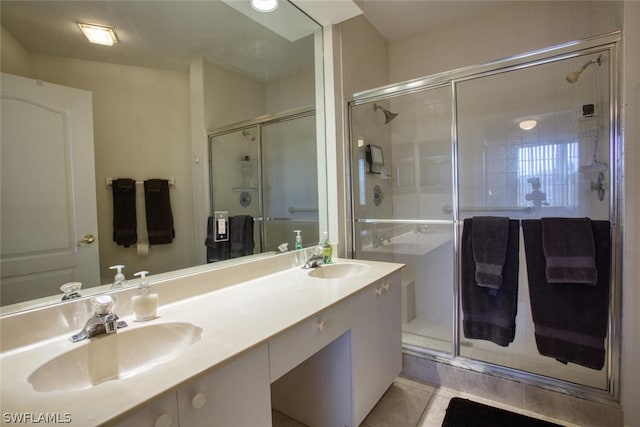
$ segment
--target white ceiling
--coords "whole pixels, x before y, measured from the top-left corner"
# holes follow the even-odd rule
[[[498,0],[480,0],[361,0],[357,1],[367,19],[385,39],[391,42],[407,38],[417,34],[436,29],[485,11],[498,5],[502,2]]]
[[[2,25],[31,53],[73,57],[90,60],[177,70],[187,70],[191,59],[202,57],[260,81],[267,81],[313,68],[313,37],[306,37],[292,42],[259,24],[221,1],[158,0],[119,1],[91,0],[42,0],[38,1],[2,0],[0,4]],[[500,1],[372,0],[356,0],[357,6],[362,9],[367,20],[389,41],[395,41],[445,25],[496,5]],[[75,21],[112,25],[121,41],[112,48],[90,45],[80,34]],[[340,3],[352,3],[344,0],[296,0],[301,7],[319,7],[326,11],[339,10]],[[291,8],[302,17],[302,13],[286,2],[281,2],[279,9]],[[348,12],[352,15],[356,8],[352,5]]]

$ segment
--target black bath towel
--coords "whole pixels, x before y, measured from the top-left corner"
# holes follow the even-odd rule
[[[542,241],[546,264],[545,271],[547,283],[580,283],[588,285],[595,285],[597,280],[597,274],[595,262],[595,250],[590,218],[541,218],[542,226]]]
[[[463,328],[464,336],[471,339],[481,339],[490,341],[502,346],[507,346],[514,340],[516,327],[515,322],[517,311],[519,253],[519,220],[509,220],[509,225],[505,263],[502,273],[502,284],[499,290],[488,289],[478,286],[476,280],[472,241],[474,220],[467,218],[464,222],[461,246],[462,265],[461,278],[461,290],[463,317]]]
[[[207,225],[207,236],[205,240],[207,263],[210,263],[230,259],[230,240],[216,242],[214,239],[214,217],[209,215]]]
[[[540,354],[555,358],[563,363],[571,362],[590,368],[599,370],[603,368],[605,359],[604,341],[606,337],[608,321],[610,261],[610,221],[590,220],[595,248],[595,256],[597,272],[597,282],[595,286],[586,286],[574,283],[559,284],[549,283],[545,275],[545,260],[542,239],[542,220],[522,220],[531,306],[537,347]]]
[[[112,181],[113,204],[113,241],[120,245],[127,247],[137,242],[136,197],[136,185],[134,180],[129,178],[120,178]]]
[[[254,245],[253,232],[253,228],[254,220],[252,216],[244,215],[230,216],[229,223],[230,257],[234,258],[253,254]]]
[[[499,289],[502,283],[502,272],[506,257],[507,247],[507,243],[509,232],[509,218],[505,217],[473,217],[472,239],[473,255],[475,263],[475,277],[478,286],[495,289]]]
[[[144,181],[146,217],[149,245],[169,244],[173,241],[175,234],[173,219],[170,202],[169,185],[168,180],[160,179],[152,179]]]

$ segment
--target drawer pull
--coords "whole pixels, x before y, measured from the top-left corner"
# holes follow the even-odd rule
[[[376,291],[375,291],[378,296],[381,296],[383,292],[383,288],[381,287],[379,288],[377,288]]]
[[[383,287],[385,292],[389,291],[390,285],[389,283],[385,283]]]
[[[157,417],[154,424],[154,427],[171,427],[173,423],[173,418],[171,414],[166,414],[166,413]]]
[[[325,320],[321,320],[318,324],[317,326],[320,331],[323,332],[326,328],[326,322]]]
[[[193,397],[191,401],[192,407],[195,409],[201,409],[204,405],[206,402],[206,396],[202,393],[198,393],[193,396]]]

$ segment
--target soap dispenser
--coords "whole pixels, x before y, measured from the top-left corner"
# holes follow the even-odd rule
[[[322,253],[321,251],[323,258],[323,264],[330,264],[332,261],[332,248],[328,240],[328,234],[325,230],[325,232],[323,232],[323,237],[319,244],[320,249],[321,247]]]
[[[296,232],[295,241],[295,250],[302,249],[302,243],[301,230],[294,230],[295,234]]]
[[[145,278],[149,271],[141,271],[134,274],[134,276],[142,278],[139,286],[138,293],[132,297],[131,302],[133,310],[138,321],[145,321],[153,319],[156,317],[157,310],[159,303],[158,293],[149,293],[149,285]]]
[[[113,282],[111,288],[118,288],[124,286],[126,283],[125,277],[123,273],[122,274],[122,269],[126,266],[122,265],[113,265],[115,266],[111,266],[108,268],[113,270],[113,269],[117,270],[116,274],[115,274]]]

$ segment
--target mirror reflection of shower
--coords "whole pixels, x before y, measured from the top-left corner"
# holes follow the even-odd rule
[[[595,64],[601,65],[602,62],[600,54],[597,59],[588,61],[579,68],[578,70],[570,72],[566,75],[566,79],[569,83],[573,84],[577,82],[580,76],[590,65]]]
[[[379,105],[374,103],[373,107],[374,111],[381,110],[382,110],[385,116],[385,124],[387,124],[392,121],[392,120],[398,116],[398,113],[394,113]]]

